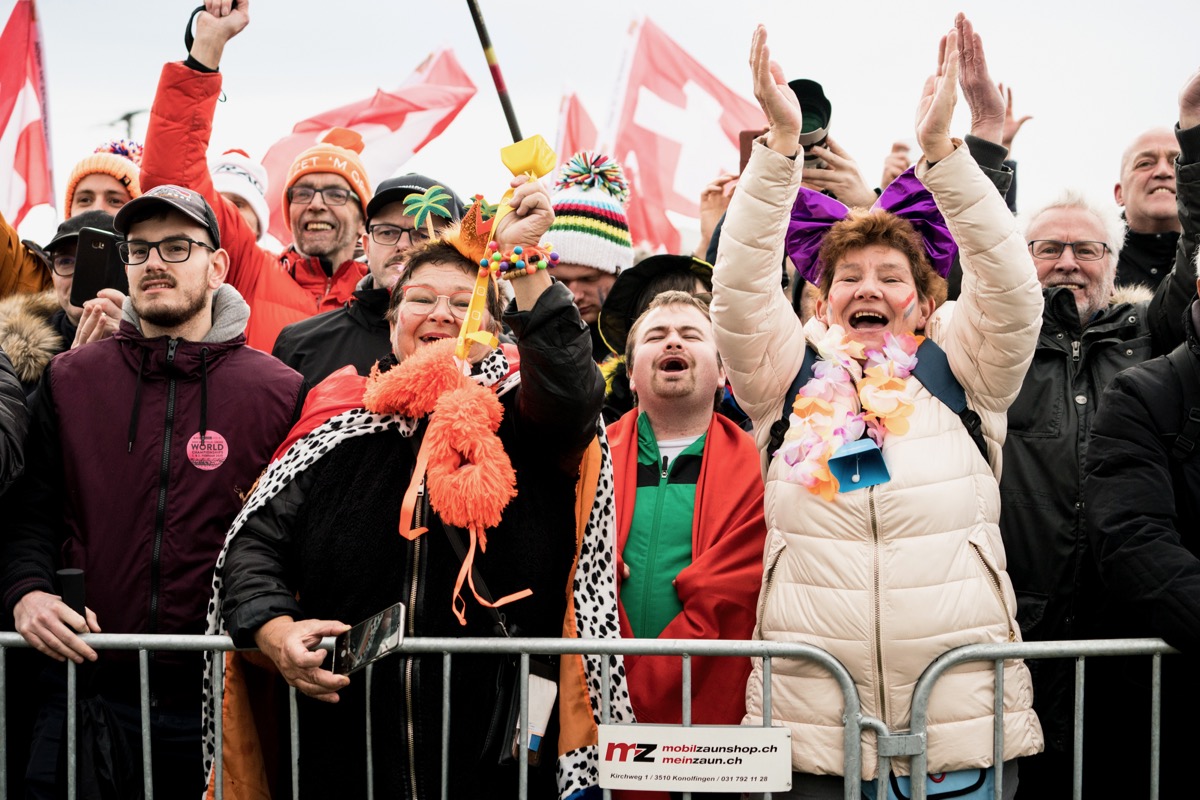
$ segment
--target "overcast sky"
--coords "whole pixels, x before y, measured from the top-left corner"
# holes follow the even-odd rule
[[[631,21],[646,13],[731,88],[752,100],[747,55],[755,23],[767,24],[775,56],[788,75],[821,81],[833,105],[831,133],[857,160],[870,186],[878,183],[881,164],[894,139],[913,141],[912,121],[922,82],[934,67],[938,40],[962,9],[982,34],[993,77],[1014,87],[1017,113],[1034,115],[1015,142],[1021,207],[1030,209],[1069,185],[1110,203],[1122,150],[1140,130],[1177,121],[1177,92],[1200,62],[1200,4],[1192,0],[1102,0],[1088,4],[1041,0],[977,3],[856,1],[837,3],[683,0],[507,0],[479,0],[524,133],[555,140],[560,98],[576,91],[602,131],[610,119]],[[217,109],[212,154],[238,146],[258,159],[300,119],[399,84],[430,51],[449,45],[477,84],[478,92],[448,130],[406,165],[452,185],[461,195],[499,196],[507,180],[497,151],[510,140],[465,1],[253,0],[250,26],[227,47],[222,64],[226,100]],[[46,63],[56,195],[60,200],[70,167],[102,141],[124,134],[124,126],[111,122],[126,112],[150,108],[162,63],[184,58],[183,22],[199,0],[38,0]],[[20,232],[43,242],[52,233],[57,217],[32,212]],[[957,132],[965,133],[969,121],[961,98]],[[144,137],[146,115],[134,120],[134,138]]]

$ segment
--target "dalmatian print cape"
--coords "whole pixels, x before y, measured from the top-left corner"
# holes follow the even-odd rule
[[[294,444],[281,457],[269,465],[230,528],[215,566],[212,597],[207,609],[206,634],[221,635],[227,633],[221,611],[224,596],[223,571],[229,545],[250,516],[265,505],[296,476],[344,440],[389,430],[399,431],[402,436],[411,436],[417,429],[419,420],[388,414],[375,414],[359,407],[333,417]],[[610,453],[602,421],[597,424],[601,448],[601,469],[594,501],[582,542],[573,583],[576,629],[580,639],[619,639],[615,569],[615,519],[614,480]],[[560,796],[566,799],[599,784],[599,746],[591,745],[558,756],[557,773]],[[216,753],[215,715],[221,712],[215,705],[215,655],[223,655],[206,650],[203,689],[204,770],[211,784]],[[494,386],[498,395],[503,395],[520,385],[520,372],[511,373],[503,351],[498,349],[480,363],[472,377],[483,386]],[[632,723],[634,718],[627,689],[622,656],[609,656],[610,678],[609,697],[611,723]],[[584,655],[589,697],[594,721],[600,724],[602,695],[601,680],[603,655]]]

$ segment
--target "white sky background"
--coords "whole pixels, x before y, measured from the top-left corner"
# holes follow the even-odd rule
[[[934,66],[938,41],[960,9],[967,13],[983,37],[992,77],[1014,87],[1016,113],[1034,115],[1015,141],[1020,207],[1029,210],[1071,185],[1110,203],[1121,151],[1137,133],[1151,126],[1175,124],[1179,89],[1200,63],[1200,4],[1192,0],[1097,0],[1089,4],[1051,0],[977,2],[853,0],[839,3],[688,0],[479,0],[524,134],[540,133],[554,144],[561,96],[576,91],[603,134],[611,119],[630,23],[645,12],[728,86],[752,100],[747,51],[755,23],[767,24],[774,56],[788,76],[819,80],[833,104],[831,134],[855,157],[869,185],[877,185],[883,159],[897,138],[914,145],[913,118],[922,83]],[[399,84],[430,51],[449,45],[477,85],[478,92],[444,134],[405,165],[449,184],[463,197],[481,191],[495,200],[508,182],[497,152],[510,138],[465,1],[457,0],[335,0],[253,0],[250,26],[226,47],[221,67],[227,101],[218,106],[211,155],[239,146],[258,159],[300,119]],[[150,108],[162,63],[186,58],[181,34],[187,15],[201,0],[38,0],[46,65],[55,192],[60,203],[70,167],[104,140],[125,134],[124,125],[109,123],[126,111]],[[31,213],[21,228],[22,236],[45,242],[59,219],[43,208]],[[966,133],[970,118],[960,96],[955,133]],[[134,119],[134,138],[143,139],[147,116]],[[699,164],[706,177],[715,177],[715,168]]]

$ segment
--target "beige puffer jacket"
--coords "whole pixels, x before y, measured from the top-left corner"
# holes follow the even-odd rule
[[[981,416],[993,464],[984,461],[959,418],[912,377],[907,386],[915,405],[908,434],[886,438],[883,449],[891,481],[824,501],[800,485],[781,480],[781,460],[768,464],[765,504],[769,531],[755,637],[811,644],[832,653],[853,675],[865,714],[883,719],[894,732],[908,727],[912,692],[922,670],[940,654],[966,643],[1018,641],[1013,592],[998,528],[1000,453],[1005,433],[1005,411],[1015,398],[1033,354],[1042,312],[1042,294],[1030,256],[1001,197],[975,164],[965,144],[932,168],[922,161],[916,173],[933,194],[959,245],[964,275],[961,299],[938,310],[925,332],[943,348],[972,408]],[[714,278],[713,317],[717,342],[738,402],[752,418],[759,447],[765,450],[771,425],[780,417],[788,387],[801,366],[806,334],[813,340],[825,327],[814,319],[803,329],[779,287],[779,268],[787,223],[803,166],[757,143],[726,216]],[[793,768],[809,774],[843,774],[842,696],[832,677],[810,662],[775,660],[772,673],[773,719],[792,728]],[[992,664],[974,663],[954,669],[937,682],[929,712],[929,770],[934,773],[992,764]],[[1032,685],[1026,664],[1012,660],[1005,667],[1005,761],[1042,750],[1042,733],[1032,706]],[[747,724],[762,724],[762,664],[758,661],[747,686]],[[877,767],[873,732],[864,734],[862,778],[873,779]]]

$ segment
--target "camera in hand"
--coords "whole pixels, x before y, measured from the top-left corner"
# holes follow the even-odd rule
[[[799,142],[804,150],[805,168],[827,168],[827,164],[817,156],[811,153],[811,147],[816,146],[826,147],[831,114],[831,103],[826,97],[820,84],[809,79],[795,79],[787,83],[799,100],[803,117]]]

